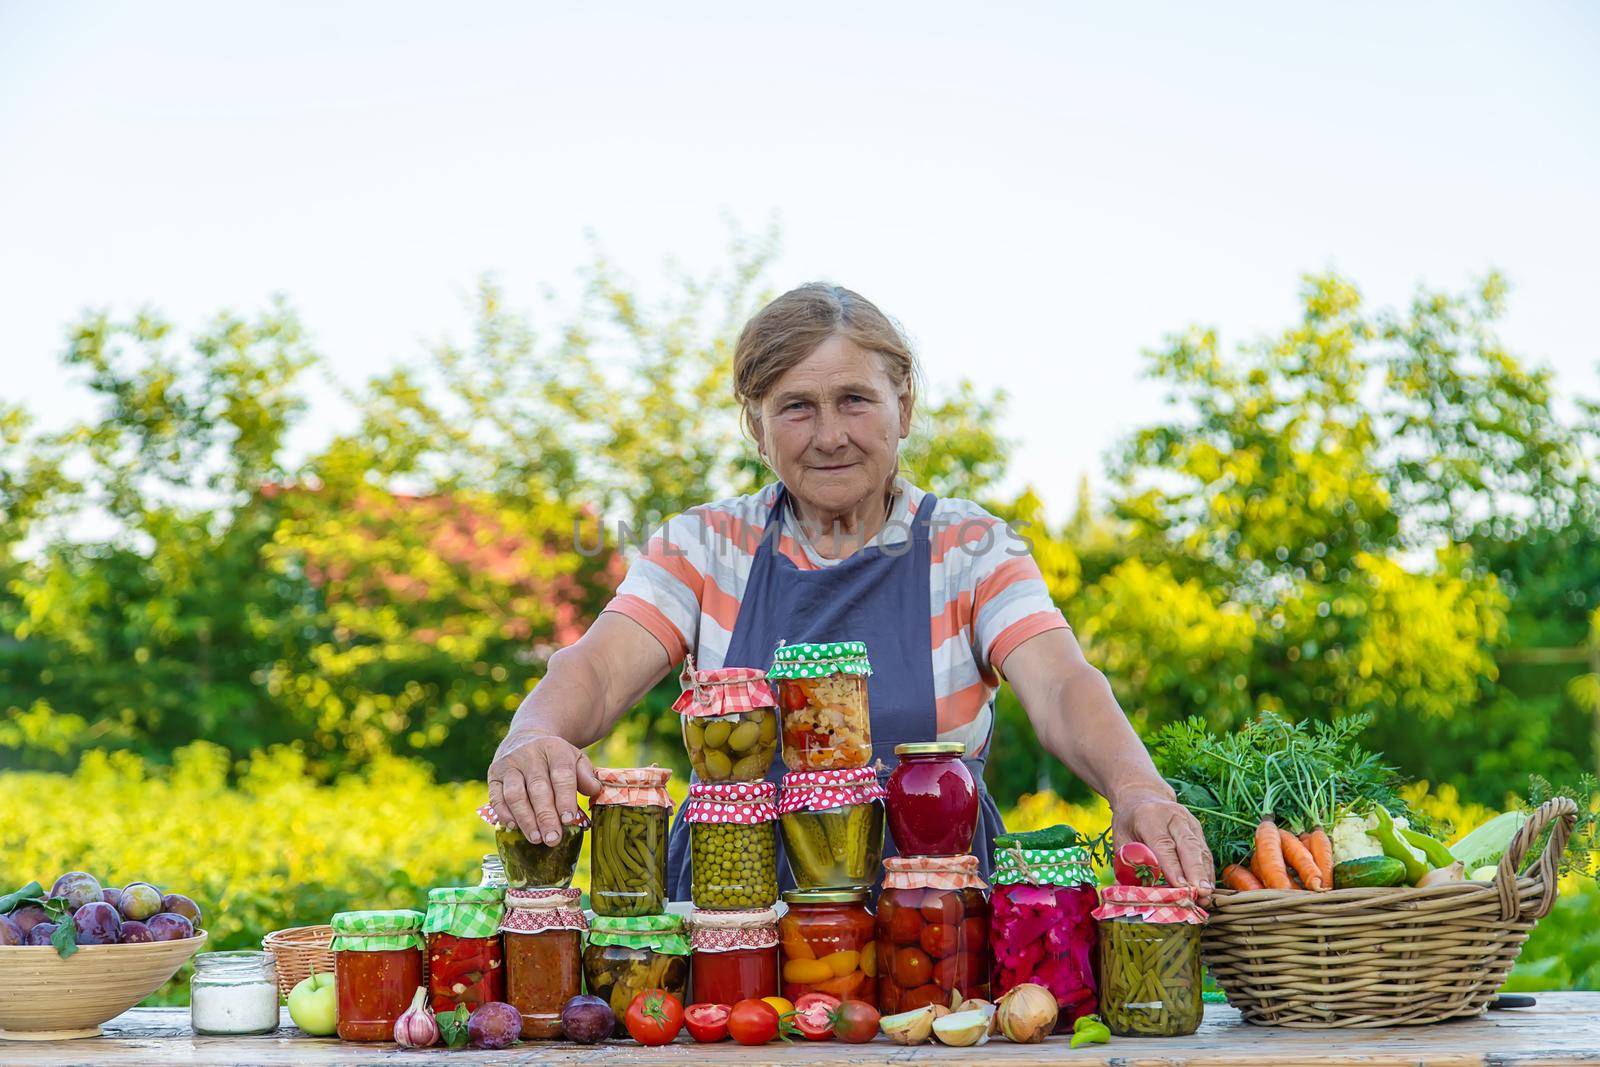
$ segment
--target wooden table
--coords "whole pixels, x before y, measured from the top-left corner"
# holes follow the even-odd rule
[[[189,1030],[187,1009],[135,1009],[106,1024],[104,1037],[51,1043],[0,1042],[0,1064],[307,1064],[554,1064],[587,1065],[706,1064],[710,1065],[903,1064],[911,1061],[992,1067],[1069,1063],[1151,1067],[1272,1065],[1476,1065],[1600,1063],[1600,993],[1541,993],[1535,1008],[1492,1011],[1482,1018],[1429,1026],[1366,1030],[1305,1031],[1248,1026],[1231,1007],[1208,1005],[1200,1032],[1184,1039],[1112,1039],[1111,1044],[1071,1050],[1062,1036],[1037,1045],[1015,1045],[998,1038],[979,1048],[957,1049],[934,1045],[902,1048],[881,1038],[869,1045],[813,1043],[743,1047],[732,1044],[696,1045],[684,1039],[672,1046],[650,1050],[627,1041],[594,1046],[528,1043],[498,1052],[434,1049],[408,1052],[391,1045],[359,1045],[306,1037],[283,1017],[283,1029],[269,1035],[245,1038],[196,1038]]]

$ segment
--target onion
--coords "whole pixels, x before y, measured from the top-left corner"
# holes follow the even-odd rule
[[[1022,983],[1001,996],[996,1008],[996,1019],[1000,1030],[1009,1041],[1020,1043],[1041,1043],[1053,1031],[1060,1011],[1054,996],[1047,988],[1035,983]]]

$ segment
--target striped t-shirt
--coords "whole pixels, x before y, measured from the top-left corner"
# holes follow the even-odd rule
[[[1021,536],[979,505],[963,499],[938,498],[930,523],[930,637],[939,740],[961,741],[973,755],[986,750],[993,724],[993,702],[1005,658],[1017,645],[1042,632],[1067,626]],[[661,642],[674,666],[692,649],[698,667],[711,670],[724,664],[742,598],[778,487],[776,482],[755,493],[700,505],[666,521],[632,562],[607,609],[636,620]],[[888,522],[869,545],[903,544],[925,492],[900,478]],[[820,556],[806,538],[791,507],[786,509],[777,548],[801,569],[817,569],[841,562]]]

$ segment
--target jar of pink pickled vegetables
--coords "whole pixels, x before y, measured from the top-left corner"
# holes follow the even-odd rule
[[[1060,1011],[1056,1032],[1070,1032],[1076,1019],[1097,1011],[1097,978],[1095,968],[1098,933],[1092,914],[1098,902],[1089,851],[1082,847],[1035,849],[1007,843],[1003,835],[995,847],[990,921],[993,964],[991,992],[996,1000],[1014,986],[1032,981],[1052,991]]]

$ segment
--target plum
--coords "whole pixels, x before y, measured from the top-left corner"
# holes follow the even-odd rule
[[[12,911],[9,917],[25,935],[35,926],[48,920],[48,914],[41,905],[30,903],[21,905]]]
[[[115,908],[120,908],[122,896],[122,889],[115,887],[106,887],[102,889],[102,900]]]
[[[146,923],[136,920],[127,920],[122,923],[120,931],[120,939],[122,944],[143,943],[155,942],[155,938]]]
[[[150,935],[155,941],[170,941],[183,940],[194,936],[193,925],[186,916],[167,912],[161,912],[151,917],[145,924]]]
[[[102,888],[96,879],[84,872],[75,871],[64,874],[57,879],[50,893],[51,898],[65,900],[69,909],[74,912],[85,905],[92,902],[102,903]]]
[[[103,901],[95,901],[78,908],[71,918],[76,932],[76,942],[80,945],[99,945],[119,943],[121,919],[116,910]]]
[[[592,995],[578,995],[567,1001],[560,1014],[560,1020],[563,1032],[568,1039],[579,1043],[592,1044],[612,1036],[617,1022],[612,1009],[606,1000]]]
[[[122,897],[119,910],[125,919],[143,921],[160,912],[176,910],[164,908],[164,898],[157,888],[147,883],[131,883],[122,890]]]
[[[27,936],[27,945],[37,947],[47,947],[51,945],[51,939],[57,927],[55,922],[45,921],[37,924],[30,930]]]
[[[198,905],[189,897],[184,894],[165,894],[162,899],[159,911],[179,915],[188,919],[192,925],[197,927],[201,924],[202,912]]]
[[[489,1049],[506,1048],[517,1041],[521,1033],[522,1017],[518,1009],[508,1003],[491,1001],[483,1004],[471,1012],[468,1021],[468,1031],[471,1045],[476,1048]]]
[[[22,946],[25,942],[26,935],[8,916],[0,916],[0,946]]]

